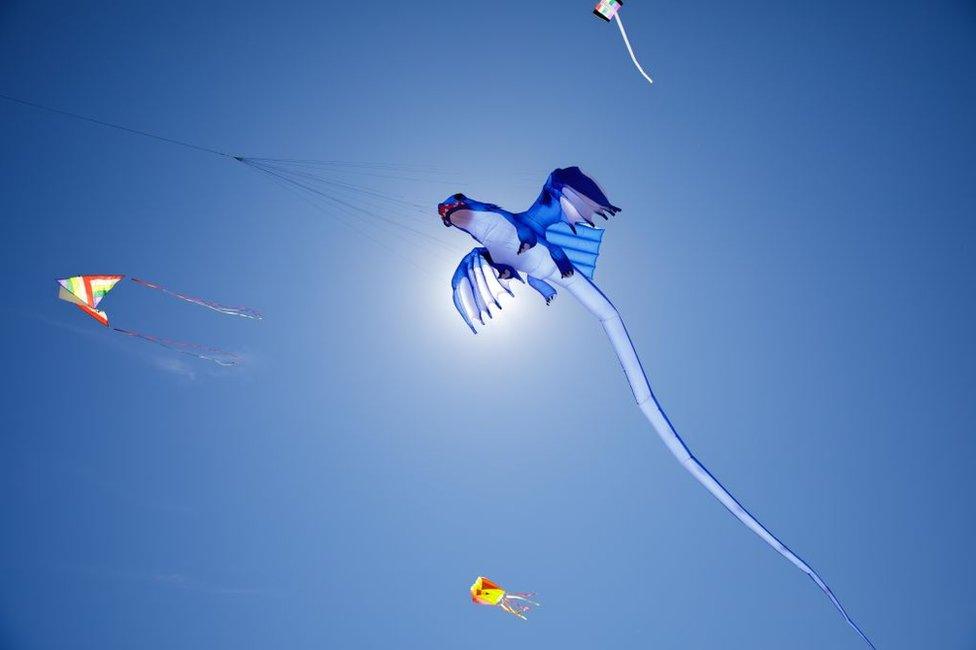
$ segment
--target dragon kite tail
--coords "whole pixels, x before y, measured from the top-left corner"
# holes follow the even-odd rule
[[[731,512],[734,516],[779,553],[811,578],[824,593],[847,622],[872,649],[876,647],[849,615],[827,584],[810,566],[784,544],[754,517],[707,469],[692,453],[677,432],[653,393],[632,341],[616,308],[595,284],[581,273],[576,273],[565,279],[556,274],[546,280],[565,289],[574,295],[580,303],[599,319],[625,372],[639,407],[663,442],[689,473]]]

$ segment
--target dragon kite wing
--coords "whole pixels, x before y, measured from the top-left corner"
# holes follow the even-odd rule
[[[582,172],[579,167],[574,166],[554,170],[547,179],[537,200],[527,211],[526,216],[545,230],[562,221],[572,230],[579,224],[585,223],[591,227],[595,225],[594,218],[597,214],[605,219],[618,213],[620,209],[612,204],[598,184],[591,178]]]
[[[538,198],[525,214],[526,218],[539,226],[548,242],[561,248],[577,270],[592,280],[604,230],[595,226],[594,218],[598,215],[605,220],[618,213],[621,209],[611,203],[602,189],[593,179],[581,171],[579,167],[574,166],[554,170],[549,176]],[[548,300],[552,299],[542,292]]]
[[[591,280],[594,276],[596,263],[605,230],[583,224],[579,224],[572,228],[565,223],[560,222],[548,227],[546,231],[546,240],[551,244],[558,246],[563,250],[575,269]]]
[[[59,287],[59,298],[73,304],[103,325],[108,327],[108,318],[106,313],[97,309],[98,305],[107,293],[112,290],[117,283],[125,277],[121,275],[85,275],[58,279]]]

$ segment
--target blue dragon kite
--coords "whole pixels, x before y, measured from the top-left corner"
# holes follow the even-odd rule
[[[452,279],[454,304],[471,330],[477,334],[474,322],[485,323],[484,316],[491,316],[491,304],[500,309],[499,299],[504,291],[513,296],[510,283],[525,276],[529,285],[541,294],[548,304],[560,288],[569,292],[601,322],[619,359],[640,409],[671,452],[692,475],[739,520],[814,581],[855,631],[874,649],[873,644],[851,618],[822,578],[747,511],[691,452],[674,428],[651,389],[633,344],[617,310],[592,280],[604,230],[595,227],[594,218],[598,215],[605,219],[619,212],[596,183],[576,166],[552,171],[537,200],[525,212],[513,213],[493,204],[477,201],[456,193],[437,206],[443,225],[464,230],[481,244],[463,258]]]

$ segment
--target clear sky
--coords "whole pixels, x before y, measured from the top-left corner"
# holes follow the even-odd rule
[[[11,0],[0,4],[0,92],[238,154],[438,167],[441,182],[378,181],[376,187],[431,209],[385,215],[448,242],[450,253],[435,256],[396,228],[379,228],[382,247],[231,160],[0,102],[0,268],[10,284],[3,307],[0,460],[0,645],[4,650],[317,648],[648,648],[853,649],[865,647],[812,583],[726,513],[669,455],[643,419],[598,324],[566,295],[549,307],[525,287],[481,335],[471,336],[451,305],[449,276],[473,241],[440,225],[435,203],[457,190],[519,211],[531,202],[551,168],[579,164],[623,210],[608,231],[595,279],[621,310],[660,399],[694,451],[766,524],[821,572],[879,648],[976,648],[975,400],[974,215],[976,208],[976,9],[972,2],[627,2],[623,13],[632,42],[656,84],[650,88],[632,67],[616,29],[591,16],[591,0],[448,2],[193,2],[80,4]],[[55,277],[85,272],[135,274],[208,298],[262,309],[261,323],[217,315],[128,283],[102,303],[119,326],[237,350],[248,362],[226,370],[109,332],[56,297]],[[535,590],[544,604],[527,623],[470,603],[466,589],[480,573],[516,590]]]

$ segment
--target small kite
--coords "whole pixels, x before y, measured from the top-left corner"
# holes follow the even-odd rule
[[[600,0],[597,4],[593,12],[598,17],[608,22],[615,20],[632,61],[642,76],[651,84],[653,84],[651,77],[646,73],[636,57],[630,43],[619,13],[623,4],[622,0]]]
[[[534,607],[541,606],[536,602],[531,600],[533,593],[509,592],[486,577],[479,576],[470,587],[472,602],[476,604],[501,607],[505,611],[527,621],[526,614]]]
[[[597,214],[605,220],[619,212],[595,181],[576,167],[554,170],[548,177],[537,200],[524,212],[512,213],[496,205],[471,199],[460,193],[452,195],[437,206],[443,225],[465,231],[481,244],[462,259],[451,281],[454,304],[467,325],[476,333],[474,322],[485,325],[485,316],[492,317],[491,307],[500,308],[499,298],[505,293],[513,295],[509,283],[526,275],[527,283],[549,303],[556,296],[558,287],[570,293],[599,320],[618,358],[639,407],[656,433],[685,469],[741,522],[814,581],[849,624],[867,643],[872,644],[849,615],[819,574],[768,530],[725,488],[691,452],[673,426],[653,392],[634,346],[617,309],[593,281],[604,230],[594,227]]]
[[[74,304],[105,327],[110,327],[108,315],[97,308],[102,299],[126,276],[123,275],[84,275],[58,279],[60,299]],[[239,366],[240,358],[232,352],[191,343],[172,340],[120,328],[112,327],[113,331],[159,345],[178,352],[216,363],[223,366]],[[196,303],[221,312],[253,318],[260,318],[260,314],[246,308],[227,308],[218,304],[191,298],[145,281],[133,279],[138,284],[163,291],[183,300]]]
[[[125,276],[119,275],[89,275],[87,276],[76,276],[57,280],[60,286],[58,298],[73,304],[103,325],[108,327],[108,318],[105,312],[97,309],[98,304],[104,297]]]

